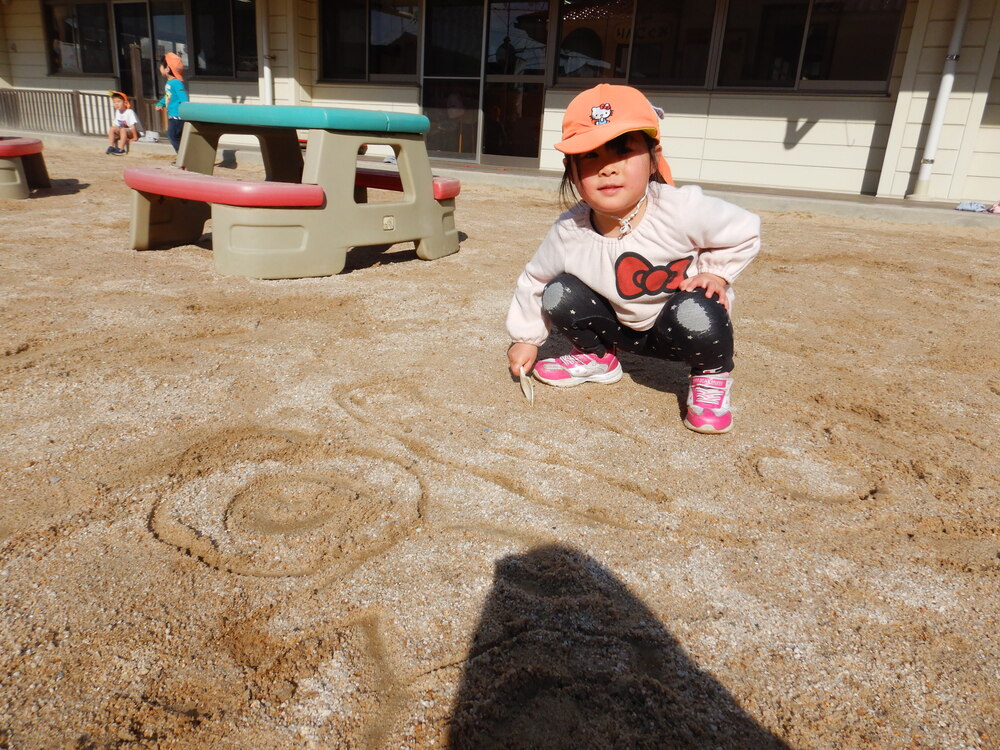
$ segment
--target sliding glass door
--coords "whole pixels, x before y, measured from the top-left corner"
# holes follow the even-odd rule
[[[488,4],[488,25],[484,71],[482,160],[487,163],[537,166],[544,95],[544,78],[549,8],[549,1],[517,2],[491,0]]]
[[[499,164],[537,166],[544,95],[544,77],[549,9],[549,1],[449,0],[427,0],[426,11],[422,100],[423,112],[432,120],[427,145],[433,156]]]
[[[432,155],[440,157],[476,160],[479,147],[479,114],[481,92],[483,0],[428,0],[425,33],[422,103],[424,113],[432,121],[428,137],[428,148]]]

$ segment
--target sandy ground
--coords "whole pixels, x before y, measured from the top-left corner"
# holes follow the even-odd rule
[[[697,436],[680,424],[686,379],[681,366],[625,356],[621,383],[559,391],[538,385],[532,409],[505,371],[503,319],[516,275],[557,213],[551,193],[468,186],[458,200],[462,251],[434,262],[417,260],[411,245],[353,251],[343,275],[305,280],[263,281],[217,275],[208,242],[142,254],[128,249],[129,200],[120,173],[126,164],[166,164],[163,155],[104,156],[99,147],[46,150],[54,187],[26,201],[2,201],[0,439],[0,748],[430,748],[647,748],[1000,748],[1000,537],[997,446],[1000,381],[997,343],[1000,227],[947,228],[765,212],[765,251],[737,283],[736,431],[726,436]],[[560,354],[566,345],[553,339],[542,353]]]

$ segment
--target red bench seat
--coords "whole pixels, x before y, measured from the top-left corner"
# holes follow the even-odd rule
[[[43,150],[43,143],[40,139],[19,137],[0,137],[0,158],[9,158],[27,156],[35,154],[40,154]]]
[[[10,136],[0,136],[0,199],[25,199],[30,197],[32,189],[52,187],[42,152],[43,146],[41,139]]]
[[[182,199],[243,207],[318,207],[324,205],[325,197],[324,189],[320,185],[267,181],[248,181],[219,176],[206,175],[173,168],[141,167],[129,167],[124,170],[124,181],[131,188],[147,193]]]
[[[356,171],[355,186],[361,187],[397,191],[403,191],[402,182],[398,172],[386,170],[359,167]],[[457,197],[460,193],[460,179],[434,176],[433,181],[433,194],[436,201]]]

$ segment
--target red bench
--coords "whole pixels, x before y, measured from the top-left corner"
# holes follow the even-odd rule
[[[388,190],[401,192],[403,190],[401,178],[398,172],[386,170],[359,167],[356,171],[355,186],[359,187]],[[433,197],[439,201],[457,197],[460,193],[460,181],[455,178],[440,177],[434,176],[433,181]]]
[[[459,179],[432,177],[433,199],[428,206],[416,186],[412,186],[419,202],[411,198],[377,205],[380,235],[356,220],[360,206],[367,203],[368,188],[405,192],[399,172],[356,167],[352,186],[349,173],[325,185],[297,182],[253,181],[164,167],[127,167],[122,176],[132,190],[131,244],[137,251],[159,246],[195,243],[203,233],[206,220],[212,219],[213,256],[219,272],[262,278],[297,278],[338,272],[344,265],[343,257],[349,246],[414,240],[419,257],[436,257],[449,248],[446,232],[454,236],[454,198],[461,192]]]
[[[37,188],[49,188],[51,184],[42,154],[43,144],[41,140],[34,138],[0,136],[0,198],[10,198],[23,199],[29,197],[31,190]]]
[[[221,223],[217,214],[225,208],[232,211],[321,209],[326,203],[325,191],[320,185],[271,181],[248,181],[187,171],[176,168],[150,167],[127,167],[123,173],[124,182],[133,189],[130,235],[131,246],[137,250],[147,250],[154,247],[194,243],[202,235],[206,221],[213,217],[213,239],[219,231]]]
[[[248,207],[318,207],[323,205],[325,198],[324,189],[318,185],[269,181],[247,181],[219,176],[208,175],[172,168],[142,167],[127,167],[123,173],[125,184],[136,190],[155,195],[206,203]]]

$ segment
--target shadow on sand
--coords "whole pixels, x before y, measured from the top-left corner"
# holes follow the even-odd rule
[[[403,246],[390,253],[388,251],[397,245],[391,244],[382,244],[353,247],[347,254],[345,267],[342,273],[349,273],[353,271],[376,266],[419,260],[414,242],[403,242]],[[458,231],[459,243],[463,242],[469,237],[464,232]]]
[[[454,749],[584,748],[788,748],[786,744],[746,715],[726,689],[688,658],[683,649],[657,619],[614,575],[594,560],[569,547],[552,544],[497,561],[493,586],[483,609],[452,716],[451,745]]]
[[[69,178],[65,179],[52,179],[50,188],[39,188],[33,191],[30,197],[35,198],[51,197],[65,195],[71,195],[76,194],[90,187],[90,183],[83,183],[74,178]]]

